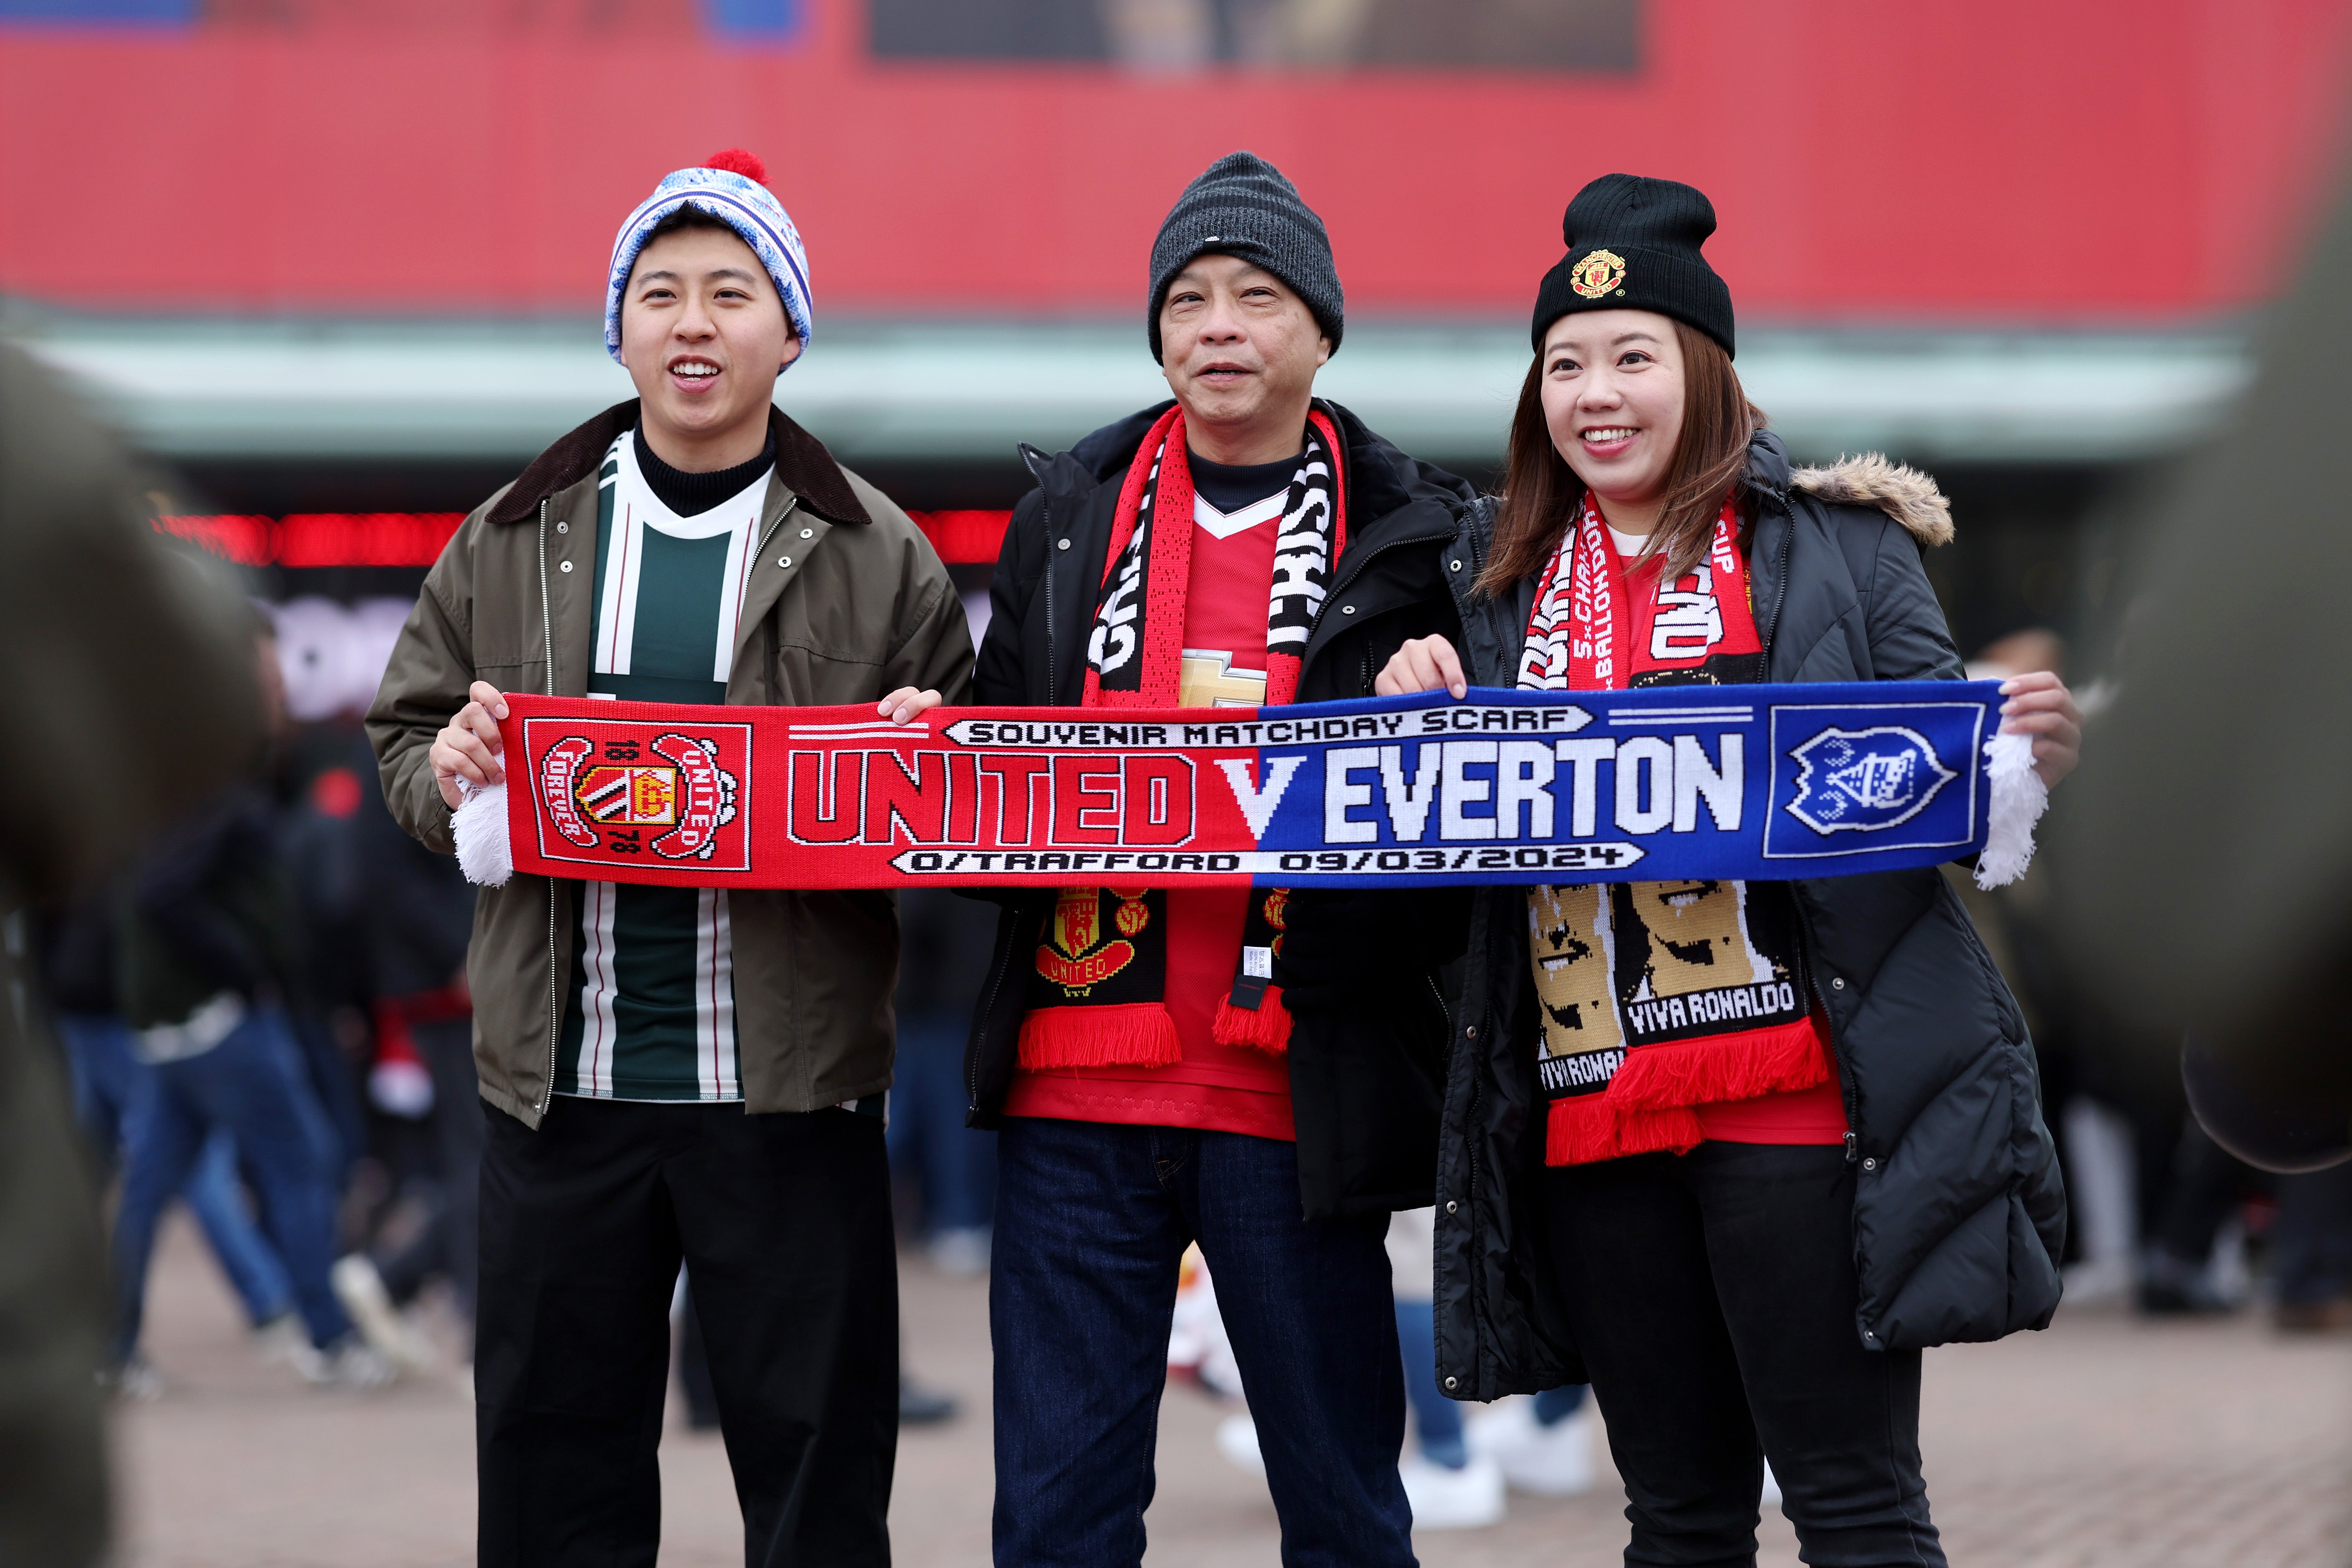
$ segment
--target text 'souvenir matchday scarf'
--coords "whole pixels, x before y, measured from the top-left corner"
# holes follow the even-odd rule
[[[1832,1072],[1801,984],[1794,907],[1782,888],[1736,881],[1687,880],[1535,887],[1529,893],[1531,959],[1542,1014],[1538,1082],[1548,1102],[1547,1163],[1573,1164],[1660,1150],[1685,1151],[1702,1141],[1696,1106],[1819,1086]],[[1517,684],[1530,690],[1608,690],[1641,686],[1752,684],[1765,674],[1734,500],[1727,500],[1704,561],[1670,584],[1654,557],[1628,572],[1589,492],[1537,592]]]
[[[1176,1026],[1164,1004],[1169,923],[1163,889],[1064,887],[1036,960],[1018,1052],[1024,1068],[1170,1065],[1181,1058]],[[1165,709],[1178,704],[1195,501],[1181,409],[1171,409],[1146,435],[1124,479],[1107,555],[1106,592],[1092,627],[1083,707]],[[1267,615],[1265,707],[1295,700],[1302,657],[1327,591],[1330,569],[1344,543],[1344,506],[1336,428],[1320,410],[1310,412],[1303,457],[1285,499],[1276,545]],[[1233,987],[1219,1005],[1213,1033],[1220,1043],[1286,1051],[1291,1021],[1269,979],[1283,922],[1284,889],[1252,889]]]

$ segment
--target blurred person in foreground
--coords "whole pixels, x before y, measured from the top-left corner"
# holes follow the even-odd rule
[[[2352,694],[2338,672],[2346,617],[2334,589],[2352,573],[2352,528],[2346,527],[2340,457],[2342,410],[2352,402],[2352,202],[2339,198],[2299,282],[2265,330],[2256,380],[2216,438],[2174,485],[2146,536],[2127,602],[2136,634],[2107,673],[2116,689],[2067,819],[2052,829],[2069,868],[2063,909],[2078,953],[2097,984],[2171,1041],[2189,1034],[2183,1064],[2191,1107],[2230,1151],[2272,1171],[2304,1172],[2352,1159],[2352,1047],[2344,1026],[2344,998],[2352,989],[2352,812],[2343,805],[2352,765]]]
[[[1926,869],[1784,883],[1664,882],[1482,889],[1472,907],[1439,1160],[1434,1308],[1439,1381],[1456,1398],[1485,1400],[1590,1377],[1629,1497],[1629,1563],[1752,1562],[1767,1458],[1808,1562],[1941,1564],[1917,1445],[1922,1349],[2045,1326],[2058,1303],[2064,1202],[2023,1020],[1948,885]],[[1701,253],[1716,217],[1703,193],[1674,182],[1611,174],[1580,191],[1562,221],[1567,254],[1539,284],[1504,494],[1475,508],[1444,558],[1481,565],[1446,576],[1454,631],[1406,643],[1378,678],[1383,694],[1504,685],[1539,690],[1959,678],[1962,669],[1921,563],[1925,547],[1950,537],[1949,510],[1928,479],[1873,456],[1796,470],[1738,381],[1730,291]],[[2074,764],[2079,718],[2062,681],[2044,672],[2007,681],[2002,727],[2032,734],[2037,772],[2053,783]],[[1693,1013],[1737,1024],[1664,1026],[1637,998],[1708,994],[1727,1005]]]
[[[989,1306],[996,1369],[994,1559],[1002,1565],[1134,1563],[1143,1556],[1158,1411],[1182,1253],[1196,1239],[1215,1275],[1218,1300],[1255,1420],[1287,1563],[1410,1564],[1410,1512],[1398,1474],[1405,1397],[1382,1239],[1390,1210],[1429,1202],[1441,1017],[1427,967],[1405,961],[1362,990],[1370,1007],[1342,1039],[1297,1029],[1268,974],[1291,900],[1281,890],[1074,888],[1003,898],[995,955],[968,1050],[973,1124],[998,1128],[999,1177]],[[1051,456],[1024,448],[1039,486],[1016,507],[996,572],[974,690],[980,703],[1100,708],[1278,704],[1365,694],[1370,673],[1418,624],[1387,611],[1436,587],[1429,543],[1451,536],[1473,493],[1462,480],[1409,458],[1312,389],[1343,332],[1343,295],[1323,223],[1278,170],[1236,152],[1192,182],[1166,217],[1150,252],[1147,338],[1174,396]],[[1377,618],[1388,641],[1374,647],[1353,634]]]
[[[898,1400],[897,1288],[882,1110],[891,1071],[897,922],[887,892],[679,889],[521,876],[481,891],[468,959],[475,1064],[488,1125],[481,1168],[476,1377],[480,1562],[651,1561],[659,1540],[658,1443],[670,1346],[667,1313],[682,1260],[690,1278],[752,1563],[885,1563]],[[813,309],[802,242],[755,157],[733,150],[668,175],[622,225],[610,258],[605,342],[640,393],[562,437],[465,521],[429,574],[368,719],[392,815],[430,848],[452,853],[451,814],[467,791],[499,783],[504,690],[702,703],[873,704],[900,721],[966,689],[972,649],[949,573],[909,519],[772,405],[776,380],[809,344]]]
[[[60,907],[87,893],[150,832],[249,766],[263,743],[245,607],[193,565],[166,554],[144,524],[129,456],[21,351],[0,345],[0,715],[11,735],[40,737],[42,766],[11,769],[0,784],[0,917],[16,922],[29,906]],[[0,1563],[74,1567],[98,1560],[106,1542],[107,1489],[98,1384],[108,1320],[100,1222],[49,1041],[37,1036],[41,1008],[22,1006],[0,1002]],[[0,984],[20,985],[11,942],[0,945]]]
[[[391,1381],[397,1370],[359,1335],[329,1282],[335,1254],[341,1150],[289,1021],[289,994],[297,984],[299,935],[289,880],[277,849],[276,805],[258,770],[157,837],[136,869],[118,907],[116,976],[123,1019],[134,1030],[133,1051],[153,1069],[154,1089],[125,1129],[125,1169],[112,1245],[118,1313],[109,1376],[135,1376],[147,1270],[164,1207],[195,1168],[217,1130],[228,1130],[257,1184],[262,1225],[282,1262],[309,1342],[291,1346],[296,1369],[315,1383],[369,1388]],[[282,734],[284,712],[274,638],[257,614],[253,620],[254,659],[273,737]]]

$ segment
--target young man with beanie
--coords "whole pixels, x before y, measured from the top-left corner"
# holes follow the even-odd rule
[[[690,1273],[753,1564],[884,1563],[898,1397],[896,1279],[880,1104],[890,1078],[897,923],[888,894],[653,888],[523,877],[481,893],[468,963],[488,1137],[482,1159],[476,1387],[482,1563],[653,1562],[659,1535],[658,1446],[669,1352],[668,1308],[682,1260]],[[451,812],[467,792],[503,780],[498,728],[505,691],[708,703],[879,705],[898,714],[964,694],[971,647],[949,574],[909,519],[772,405],[776,378],[811,342],[813,314],[804,249],[755,158],[734,152],[668,175],[623,225],[611,256],[606,342],[640,393],[557,441],[464,523],[429,574],[368,721],[391,811],[428,847],[452,852]]]
[[[1383,1239],[1388,1210],[1429,1203],[1441,1018],[1426,984],[1343,1040],[1294,1026],[1270,968],[1297,901],[1276,890],[1074,887],[1007,898],[968,1067],[974,1124],[1002,1129],[990,1308],[997,1375],[995,1560],[1002,1565],[1137,1563],[1142,1557],[1158,1411],[1181,1255],[1195,1240],[1205,1254],[1250,1401],[1290,1564],[1410,1564],[1410,1516],[1397,1470],[1405,1405]],[[1443,586],[1419,578],[1473,498],[1465,482],[1405,457],[1312,387],[1343,332],[1343,295],[1322,222],[1270,163],[1236,152],[1191,184],[1164,221],[1150,258],[1147,338],[1174,395],[1051,457],[1024,448],[1039,486],[1018,505],[999,563],[974,689],[978,702],[1076,707],[1253,706],[1369,694],[1372,671],[1406,638],[1429,629],[1409,611]]]

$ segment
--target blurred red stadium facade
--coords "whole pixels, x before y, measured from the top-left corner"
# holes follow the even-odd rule
[[[1691,180],[1714,195],[1725,226],[1710,250],[1748,317],[1808,321],[2148,323],[2233,311],[2271,289],[2334,157],[2348,12],[2340,0],[2139,0],[2134,5],[1885,4],[1884,0],[1643,0],[1638,68],[1626,74],[1370,68],[1150,74],[1097,64],[909,61],[872,56],[863,0],[804,0],[769,37],[726,28],[685,0],[525,6],[505,0],[310,0],[275,5],[126,0],[0,0],[0,292],[99,310],[571,313],[596,308],[614,226],[663,172],[732,142],[761,152],[810,245],[819,312],[965,316],[1126,313],[1139,305],[1147,241],[1181,184],[1222,152],[1246,145],[1279,163],[1329,220],[1352,307],[1375,312],[1516,314],[1559,249],[1558,212],[1582,181],[1617,167]],[[189,17],[179,26],[92,25],[108,11]]]

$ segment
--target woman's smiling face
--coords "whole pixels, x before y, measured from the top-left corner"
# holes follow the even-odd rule
[[[1685,399],[1683,357],[1674,321],[1658,313],[1632,310],[1579,311],[1561,317],[1547,332],[1543,352],[1540,392],[1548,428],[1556,449],[1598,500],[1610,522],[1626,532],[1645,532],[1655,522],[1682,434]]]

